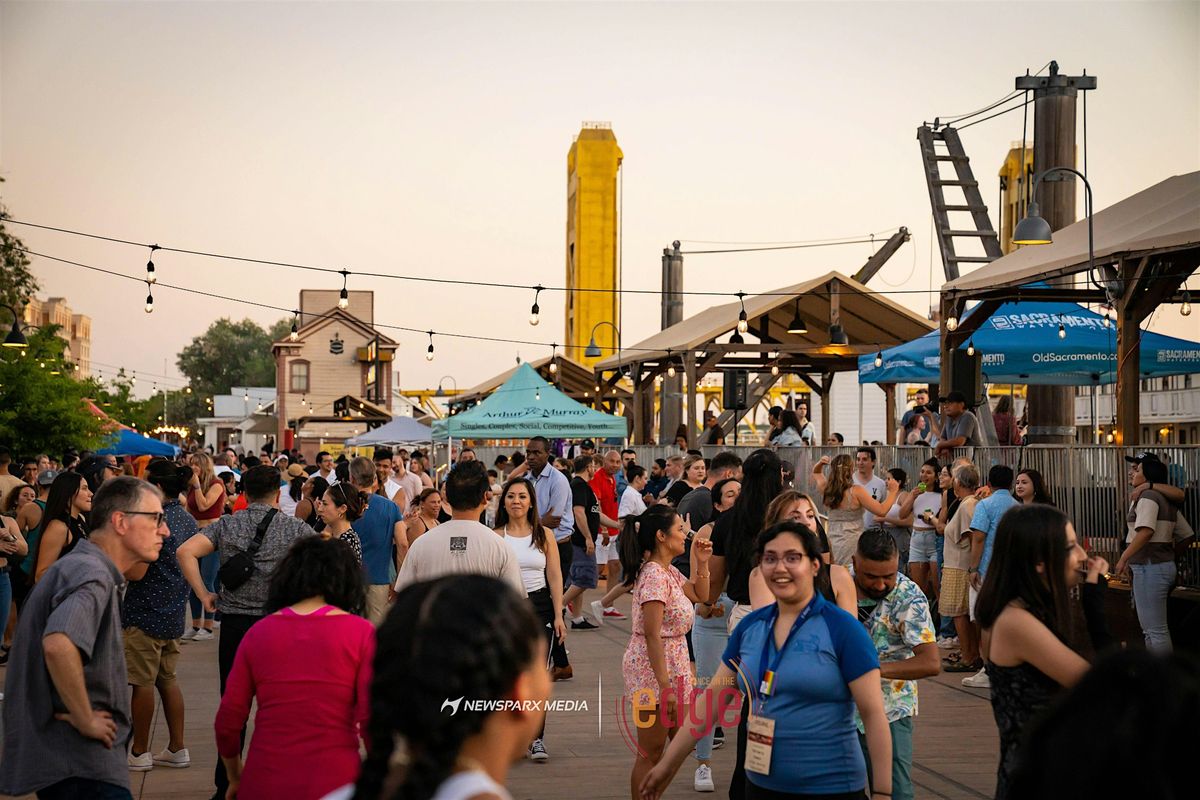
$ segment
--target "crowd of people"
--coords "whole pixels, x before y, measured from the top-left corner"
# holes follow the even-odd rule
[[[213,797],[505,799],[508,770],[520,758],[545,763],[555,750],[543,708],[556,683],[577,677],[566,640],[616,622],[629,622],[622,668],[625,700],[639,721],[629,787],[632,798],[658,798],[691,753],[695,791],[716,791],[712,753],[731,735],[738,754],[728,781],[730,798],[913,798],[912,764],[919,681],[944,672],[963,673],[963,685],[989,690],[1000,743],[996,798],[1034,797],[1048,756],[1029,742],[1067,740],[1077,693],[1094,690],[1114,643],[1103,614],[1107,577],[1128,574],[1147,649],[1161,659],[1173,649],[1166,611],[1178,547],[1193,535],[1165,463],[1151,452],[1128,457],[1131,494],[1124,550],[1115,566],[1087,554],[1041,473],[954,457],[975,430],[949,397],[940,418],[918,413],[940,438],[918,475],[881,467],[871,446],[818,459],[809,475],[794,476],[776,448],[814,443],[804,408],[779,414],[780,441],[748,454],[690,452],[642,466],[632,449],[599,451],[590,439],[568,447],[536,435],[488,469],[468,447],[440,474],[424,452],[378,450],[370,457],[344,457],[197,451],[174,459],[126,459],[90,453],[16,460],[0,446],[0,619],[7,620],[1,663],[7,663],[0,793],[51,798],[130,797],[130,772],[190,767],[183,693],[175,675],[183,647],[215,639],[221,701],[214,722]],[[1122,670],[1167,675],[1184,704],[1200,697],[1188,670],[1124,656]],[[157,695],[169,738],[159,752],[149,750]],[[521,714],[474,702],[444,714],[453,699],[516,701]],[[615,605],[627,594],[630,615]]]

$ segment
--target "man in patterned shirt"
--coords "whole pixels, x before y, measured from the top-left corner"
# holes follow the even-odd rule
[[[937,675],[940,670],[940,661],[927,599],[916,583],[898,572],[898,548],[890,533],[880,527],[865,530],[859,539],[851,570],[855,582],[858,601],[858,615],[873,640],[879,657],[884,705],[892,736],[893,800],[911,800],[913,793],[911,778],[913,719],[917,714],[917,679]],[[864,755],[869,759],[861,720],[857,719]]]

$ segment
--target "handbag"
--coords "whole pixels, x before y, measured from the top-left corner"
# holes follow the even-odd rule
[[[257,526],[256,533],[247,550],[235,554],[226,561],[220,568],[218,573],[222,586],[231,590],[236,590],[246,583],[256,570],[254,558],[261,546],[265,534],[278,510],[272,507]]]

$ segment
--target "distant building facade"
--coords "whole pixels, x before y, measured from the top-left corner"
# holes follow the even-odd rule
[[[24,307],[23,324],[41,327],[52,325],[58,326],[57,334],[66,344],[65,359],[77,366],[76,378],[87,378],[91,376],[91,319],[88,315],[74,313],[64,297],[51,297],[44,300],[32,296]]]

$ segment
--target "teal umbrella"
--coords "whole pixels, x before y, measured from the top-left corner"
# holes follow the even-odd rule
[[[625,417],[610,415],[590,408],[572,399],[544,380],[529,364],[525,363],[501,386],[479,404],[464,412],[436,422],[433,427],[434,439],[503,439],[524,438],[539,435],[549,438],[626,438],[629,432]]]

